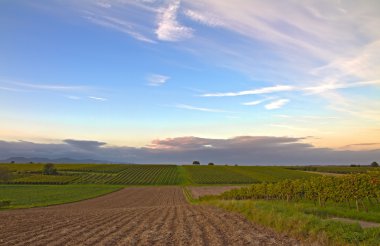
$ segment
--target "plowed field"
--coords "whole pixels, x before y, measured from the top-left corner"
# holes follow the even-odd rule
[[[100,197],[80,202],[43,208],[26,209],[0,212],[0,245],[151,245],[298,245],[297,241],[252,224],[239,215],[226,212],[217,208],[202,206],[189,205],[184,198],[181,188],[177,187],[138,187],[129,188]]]

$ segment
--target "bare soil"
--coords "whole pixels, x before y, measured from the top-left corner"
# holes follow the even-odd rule
[[[226,212],[217,208],[205,206],[189,205],[186,201],[180,187],[137,187],[129,188],[100,197],[75,203],[40,208],[4,211],[0,212],[0,245],[151,245],[299,245],[298,241],[292,239],[251,223],[238,214]]]
[[[218,195],[226,191],[230,191],[229,190],[242,188],[242,186],[192,186],[194,187],[189,187],[189,191],[190,190],[193,197],[194,198],[198,198],[202,196],[209,195]]]

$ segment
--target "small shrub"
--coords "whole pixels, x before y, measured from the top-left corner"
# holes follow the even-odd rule
[[[53,164],[51,163],[47,163],[49,164],[45,164],[43,168],[43,174],[46,175],[56,175],[58,174],[57,170]]]
[[[210,166],[213,166],[215,164],[211,162],[207,164]]]
[[[200,162],[198,161],[193,161],[193,165],[200,165]]]
[[[0,208],[5,207],[6,207],[10,206],[11,202],[10,200],[0,200]]]

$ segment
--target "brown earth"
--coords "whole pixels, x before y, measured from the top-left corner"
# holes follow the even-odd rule
[[[7,211],[0,212],[0,245],[116,245],[299,245],[298,241],[278,234],[251,223],[238,214],[229,213],[217,208],[204,206],[189,205],[184,198],[181,188],[177,187],[137,187],[133,188],[127,188],[117,192],[93,199],[74,203],[48,207]]]
[[[229,190],[242,188],[242,186],[191,186],[193,187],[189,187],[189,189],[193,198],[198,198],[202,196],[209,195],[218,195],[226,191],[230,191]]]

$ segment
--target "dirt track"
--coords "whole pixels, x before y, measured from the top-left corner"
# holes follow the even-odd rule
[[[228,213],[216,208],[190,205],[186,201],[179,187],[149,187],[145,188],[128,188],[102,197],[75,203],[42,208],[7,211],[0,212],[0,245],[297,245],[297,241],[284,237],[255,225],[236,214]]]

